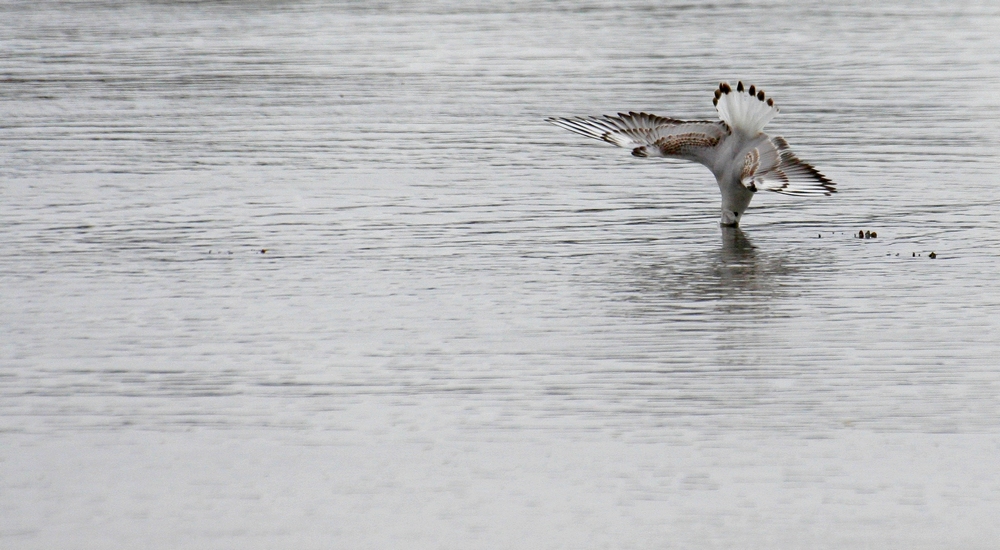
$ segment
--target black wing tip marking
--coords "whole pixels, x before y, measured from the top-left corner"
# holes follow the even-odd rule
[[[617,128],[604,122],[602,119],[595,117],[573,117],[569,118],[561,117],[547,117],[546,121],[567,130],[582,136],[603,141],[617,145],[610,137],[613,133],[617,131]]]
[[[813,180],[818,184],[819,189],[806,191],[788,191],[787,194],[805,196],[819,194],[829,196],[837,192],[836,183],[821,173],[814,167],[808,163],[802,161],[790,154],[782,154],[782,171],[787,176],[787,172],[799,172],[801,176],[804,176]],[[790,183],[786,183],[781,189],[786,188]]]
[[[603,139],[610,134],[622,134],[626,135],[632,132],[645,132],[654,130],[659,127],[689,124],[703,124],[716,125],[718,121],[700,120],[684,120],[661,116],[645,112],[629,111],[628,113],[620,112],[615,115],[563,117],[546,117],[544,121],[579,134],[598,139]]]
[[[780,165],[777,171],[784,184],[773,191],[790,195],[801,196],[807,196],[820,194],[828,196],[837,192],[836,183],[827,177],[810,164],[799,159],[790,149],[788,142],[782,136],[775,136],[770,140],[778,150]],[[786,190],[790,184],[788,173],[797,173],[818,183],[818,189],[812,190]]]

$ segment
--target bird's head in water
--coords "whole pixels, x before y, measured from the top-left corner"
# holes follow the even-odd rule
[[[727,227],[738,227],[741,214],[738,212],[726,209],[723,209],[721,214],[720,225]]]

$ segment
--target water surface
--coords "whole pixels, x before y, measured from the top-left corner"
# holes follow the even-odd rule
[[[442,1],[437,3],[11,2],[0,8],[0,235],[0,331],[0,538],[11,548],[156,546],[160,547],[696,548],[991,547],[998,538],[1000,414],[999,225],[1000,75],[999,10],[990,3],[725,4],[487,3]],[[642,159],[544,124],[543,117],[642,110],[683,118],[712,118],[711,93],[721,79],[764,86],[782,110],[767,128],[839,184],[839,194],[818,200],[759,194],[738,231],[719,229],[717,185],[702,166]]]

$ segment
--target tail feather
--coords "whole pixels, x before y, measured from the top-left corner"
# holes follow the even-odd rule
[[[748,89],[744,89],[743,83],[739,82],[735,91],[726,83],[721,83],[715,94],[714,102],[722,120],[737,132],[752,136],[761,132],[766,124],[779,112],[772,99],[766,97],[763,91],[751,85]]]

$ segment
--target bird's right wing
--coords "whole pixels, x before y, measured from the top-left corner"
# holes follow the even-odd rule
[[[836,192],[836,184],[809,164],[802,161],[791,151],[786,140],[778,135],[762,141],[754,148],[749,150],[744,158],[741,179],[743,184],[754,191],[761,189],[788,195],[804,196],[815,195],[830,195]]]
[[[632,149],[632,154],[639,157],[658,156],[689,160],[710,166],[714,158],[715,147],[730,131],[726,123],[719,121],[687,121],[663,117],[645,113],[630,112],[598,117],[547,118],[546,121],[580,135],[610,143],[617,146]]]

